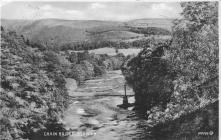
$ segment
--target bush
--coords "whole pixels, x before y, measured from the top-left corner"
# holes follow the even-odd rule
[[[54,52],[50,50],[51,51],[45,51],[44,54],[44,60],[48,62],[50,61],[51,62],[58,64],[59,62],[57,56],[58,55]]]

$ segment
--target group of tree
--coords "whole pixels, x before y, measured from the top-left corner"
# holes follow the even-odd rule
[[[1,92],[0,101],[1,103],[0,108],[1,112],[0,113],[1,133],[0,135],[1,139],[20,139],[29,138],[32,134],[48,127],[49,126],[58,124],[59,120],[64,109],[68,106],[67,91],[65,87],[65,78],[61,71],[60,67],[62,67],[58,61],[56,54],[48,51],[44,52],[39,49],[35,49],[28,45],[26,43],[22,36],[18,35],[14,32],[9,32],[5,30],[1,30]]]
[[[149,38],[139,39],[131,41],[108,41],[102,40],[94,42],[88,41],[74,42],[65,44],[59,47],[59,50],[63,51],[72,50],[76,51],[87,50],[91,50],[101,48],[107,47],[119,49],[136,48],[145,48],[148,43],[152,40],[153,40],[154,36],[153,36]],[[156,37],[158,41],[159,40],[166,40],[168,39],[164,39],[159,36],[160,37]]]
[[[140,34],[144,34],[145,36],[156,35],[171,35],[171,32],[165,29],[157,27],[144,27],[146,28],[142,27],[128,27],[130,31]]]
[[[100,55],[92,53],[91,55],[88,51],[87,51],[83,51],[85,52],[72,52],[69,54],[67,54],[68,60],[72,63],[72,67],[70,68],[68,74],[67,72],[68,77],[74,78],[75,79],[80,83],[81,83],[86,80],[91,78],[94,77],[102,76],[108,70],[115,70],[120,69],[121,66],[124,60],[124,56],[123,54],[119,54],[115,56],[110,56],[103,54]]]
[[[150,42],[149,48],[145,49],[135,57],[129,59],[124,64],[122,70],[126,78],[127,83],[132,87],[135,93],[136,104],[135,104],[138,109],[145,109],[143,111],[148,117],[148,121],[152,125],[181,117],[185,114],[204,107],[209,104],[212,104],[218,100],[218,60],[219,56],[218,51],[219,47],[218,42],[218,2],[184,2],[180,4],[183,9],[181,14],[183,18],[174,21],[172,36],[172,42],[164,45],[162,44],[157,45],[158,42],[153,45]],[[214,130],[214,134],[218,132],[217,128],[217,116],[212,116],[212,120],[208,124],[208,119],[195,118],[201,121],[192,124],[184,123],[186,128],[192,127],[191,131],[187,133],[193,135],[202,130]],[[179,130],[183,130],[180,134],[184,133],[184,127],[181,125]],[[214,108],[215,114],[217,114],[218,110]],[[211,112],[208,111],[207,115],[211,116]]]

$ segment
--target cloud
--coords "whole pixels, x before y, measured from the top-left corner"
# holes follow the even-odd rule
[[[0,2],[0,7],[4,6],[5,5],[10,3],[10,1],[8,0],[7,1],[3,0]]]
[[[149,15],[151,15],[156,18],[175,18],[179,16],[179,12],[176,8],[172,7],[167,3],[154,3],[156,4],[152,4],[151,8],[147,11]]]
[[[77,15],[81,15],[83,13],[81,11],[75,10],[66,10],[65,13],[70,14]]]
[[[107,6],[101,3],[92,3],[89,8],[92,9],[98,9],[105,8]]]
[[[27,4],[23,5],[25,4],[13,3],[14,2],[7,4],[2,7],[1,8],[1,12],[2,10],[1,16],[2,18],[17,19],[35,19],[39,17],[39,13],[37,12],[38,10],[37,8],[29,5],[30,4]]]
[[[68,19],[83,18],[84,16],[82,12],[83,11],[76,10],[72,10],[66,9],[66,10],[61,8],[53,7],[49,5],[43,5],[40,9],[39,13],[41,13],[41,18],[55,18]]]
[[[39,8],[42,10],[52,10],[54,8],[52,6],[47,4],[48,5],[44,5]]]
[[[21,2],[13,3],[14,2],[7,4],[2,7],[2,17],[12,19],[32,19],[53,18],[57,18],[75,20],[128,20],[142,18],[163,18],[167,17],[171,18],[175,18],[179,16],[179,4],[177,3],[173,4],[169,3],[153,3],[143,2],[135,3],[137,2],[132,3],[128,2],[105,3],[93,2],[94,3],[88,2],[69,2],[71,3],[65,2],[61,3],[61,4],[53,2],[44,3],[44,2],[40,3],[32,2]]]
[[[154,10],[161,10],[159,11],[166,10],[173,10],[171,9],[173,8],[168,5],[164,3],[159,3],[155,4],[152,4],[151,9]]]

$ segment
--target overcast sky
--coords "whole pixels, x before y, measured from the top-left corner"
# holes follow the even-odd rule
[[[145,18],[178,18],[181,11],[180,3],[161,3],[139,2],[11,2],[1,6],[1,17],[8,19],[32,19],[55,18],[61,19],[78,20],[118,20],[122,21],[127,20]]]

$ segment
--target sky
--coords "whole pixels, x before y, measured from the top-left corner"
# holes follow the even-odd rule
[[[165,2],[167,3],[134,2],[69,2],[35,2],[11,2],[4,4],[0,6],[1,10],[1,18],[10,19],[20,19],[33,20],[39,19],[52,18],[72,20],[103,20],[122,21],[145,18],[179,18],[180,16],[181,8],[179,3],[171,3]]]

